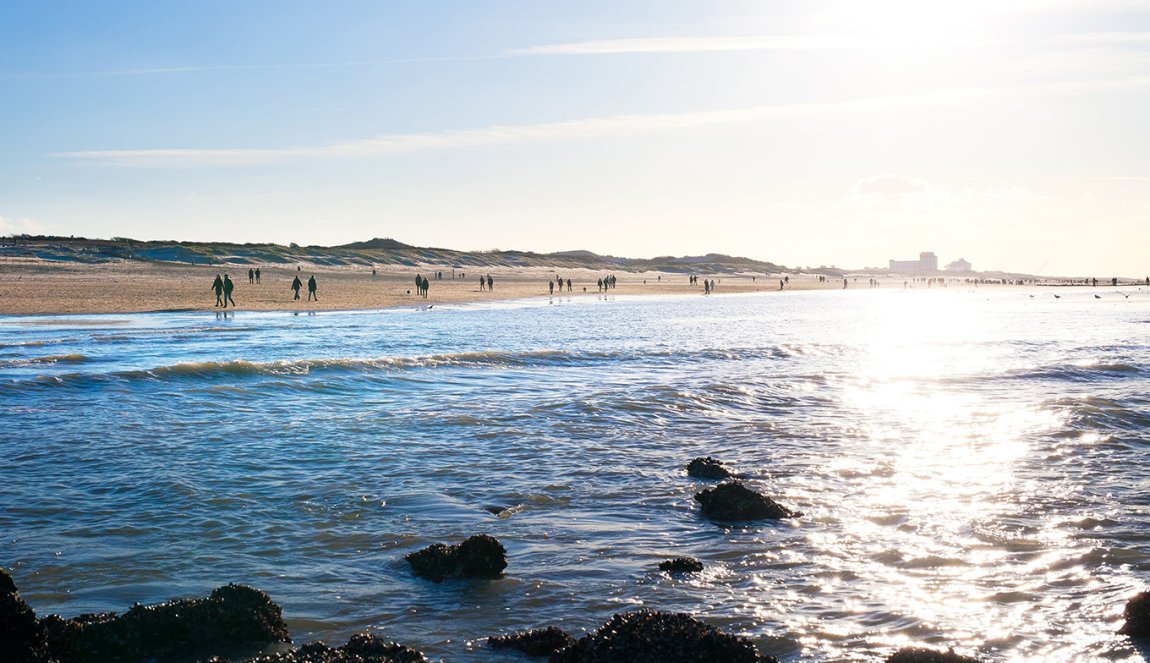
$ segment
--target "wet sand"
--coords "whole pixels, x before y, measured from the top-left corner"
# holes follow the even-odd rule
[[[188,310],[217,310],[211,285],[217,273],[229,275],[235,284],[233,295],[238,310],[362,310],[403,306],[548,297],[548,281],[558,276],[572,280],[572,292],[563,291],[563,296],[597,296],[596,280],[610,273],[583,269],[509,268],[467,271],[442,270],[443,280],[435,279],[435,268],[384,267],[373,274],[369,268],[330,267],[303,265],[298,273],[294,266],[261,266],[261,284],[248,284],[248,266],[196,266],[173,263],[125,262],[90,264],[29,260],[0,260],[0,314],[25,315],[117,313]],[[702,278],[717,280],[717,294],[756,292],[778,292],[780,275],[768,277],[747,274],[699,275],[700,285],[690,285],[687,274],[612,272],[618,282],[611,295],[703,294]],[[815,275],[791,275],[787,290],[841,289],[841,281],[819,282]],[[415,278],[418,273],[430,279],[429,296],[425,299],[416,295]],[[319,301],[307,302],[307,279],[315,274]],[[290,285],[297,273],[304,284],[299,301],[294,301]],[[490,273],[494,281],[494,291],[480,291],[478,277]],[[866,287],[862,277],[856,287]]]

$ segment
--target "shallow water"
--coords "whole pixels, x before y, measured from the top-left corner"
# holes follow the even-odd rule
[[[226,318],[202,313],[0,319],[0,556],[37,612],[71,615],[206,593],[229,580],[257,586],[282,605],[296,641],[340,642],[366,628],[449,661],[525,660],[483,646],[485,636],[553,624],[574,632],[596,627],[614,612],[642,606],[693,613],[711,624],[746,636],[785,661],[870,661],[908,643],[951,647],[995,661],[1150,660],[1117,635],[1123,603],[1150,580],[1150,488],[1143,457],[1150,445],[1150,291],[1095,299],[1089,290],[952,290],[859,291],[678,298],[566,298],[476,306],[302,315],[240,312]],[[685,477],[685,462],[700,454],[722,458],[754,486],[806,515],[783,523],[718,525],[701,518],[692,495],[708,484]],[[456,542],[477,532],[491,533],[506,545],[511,563],[503,580],[432,583],[412,577],[402,556],[434,542]],[[656,571],[659,560],[680,555],[697,556],[708,568],[696,576],[670,577]]]

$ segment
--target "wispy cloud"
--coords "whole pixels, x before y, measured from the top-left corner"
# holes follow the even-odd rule
[[[209,72],[298,70],[317,69],[352,68],[395,65],[462,62],[505,59],[512,56],[504,54],[424,58],[406,58],[314,63],[245,64],[223,65],[198,65],[138,68],[62,73],[43,72],[39,73],[0,73],[0,80],[21,80],[130,77]]]
[[[548,55],[584,55],[646,53],[688,53],[769,50],[815,50],[861,48],[873,48],[879,45],[876,40],[851,37],[806,35],[808,36],[735,36],[627,38],[541,45],[509,50],[507,54],[517,56]]]
[[[1112,46],[1150,44],[1150,32],[1103,32],[1099,33],[1078,33],[1020,38],[1008,38],[973,35],[928,35],[912,40],[905,39],[893,40],[888,36],[844,35],[740,36],[628,38],[540,45],[510,50],[505,53],[511,56],[567,55],[591,55],[760,51],[847,50],[976,47],[1011,45],[1058,47],[1085,46]]]
[[[834,112],[851,112],[939,104],[974,98],[985,93],[977,90],[869,98],[835,102],[768,105],[726,110],[674,113],[621,115],[526,125],[499,125],[476,129],[402,134],[384,134],[368,138],[336,142],[325,145],[269,148],[102,150],[57,153],[50,156],[121,166],[144,167],[166,167],[245,165],[314,158],[361,157],[439,149],[633,135],[657,131],[770,120]]]
[[[740,52],[745,51],[812,51],[971,48],[1006,46],[1054,47],[1060,48],[1141,46],[1150,44],[1150,32],[1127,31],[1084,33],[1009,38],[980,35],[933,35],[895,40],[879,35],[824,35],[694,36],[627,38],[546,44],[506,50],[500,53],[438,57],[381,59],[332,62],[298,63],[194,65],[146,67],[77,72],[50,72],[0,73],[0,80],[22,80],[129,77],[225,72],[265,71],[353,68],[497,60],[544,56],[556,56]]]
[[[268,148],[230,148],[210,149],[188,148],[78,151],[57,153],[49,156],[87,162],[128,167],[174,167],[241,166],[320,158],[355,158],[430,150],[638,135],[652,132],[741,123],[753,123],[824,114],[935,107],[974,102],[1019,93],[1077,94],[1149,87],[1150,76],[1058,83],[1012,88],[972,88],[916,94],[866,98],[840,101],[767,105],[725,110],[621,115],[525,125],[499,125],[476,129],[382,135],[321,145]]]

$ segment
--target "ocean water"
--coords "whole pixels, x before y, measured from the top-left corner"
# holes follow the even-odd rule
[[[69,616],[206,593],[233,580],[266,590],[283,608],[295,640],[341,643],[355,631],[371,630],[447,661],[523,661],[517,655],[487,650],[485,636],[553,624],[579,634],[619,611],[641,607],[690,612],[786,661],[874,661],[907,644],[948,647],[992,661],[1150,660],[1117,631],[1126,598],[1150,585],[1150,292],[1034,289],[860,290],[679,298],[576,298],[369,312],[174,314],[0,318],[0,558],[37,612]],[[692,495],[709,484],[686,477],[685,463],[706,454],[723,460],[754,487],[806,515],[792,521],[718,525],[701,517]],[[510,563],[502,580],[430,582],[413,577],[402,556],[435,542],[457,542],[474,533],[494,534],[507,547]],[[705,572],[675,578],[657,571],[659,561],[682,554],[703,560]]]

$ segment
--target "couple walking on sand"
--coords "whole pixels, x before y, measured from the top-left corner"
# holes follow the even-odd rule
[[[234,285],[227,274],[223,275],[217,274],[212,285],[212,289],[216,296],[216,300],[215,307],[226,307],[229,300],[234,308],[236,305],[232,295]]]
[[[307,283],[308,291],[308,299],[309,303],[313,299],[318,302],[317,283],[314,275],[311,275]],[[299,300],[300,296],[299,292],[302,286],[299,275],[295,276],[291,285],[291,288],[294,292],[294,296],[293,300]]]

